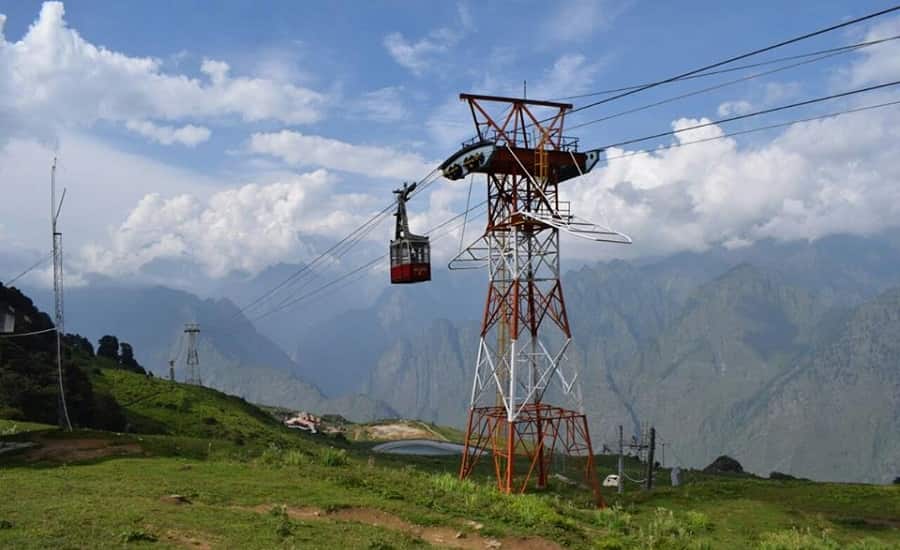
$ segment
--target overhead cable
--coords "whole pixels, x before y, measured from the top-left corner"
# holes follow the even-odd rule
[[[48,253],[48,254],[40,259],[32,265],[8,281],[3,284],[8,287],[13,284],[20,279],[49,260],[52,256],[52,253]]]
[[[722,134],[717,136],[659,146],[647,151],[641,150],[628,152],[620,155],[608,157],[603,160],[608,161],[621,159],[659,151],[678,148],[690,145],[709,142],[728,138],[743,135],[790,126],[795,124],[814,121],[883,108],[891,106],[900,105],[900,100],[888,102],[834,112],[826,114],[803,118],[737,131]]]
[[[814,104],[840,98],[887,88],[900,84],[900,80],[897,80],[838,93],[752,112],[720,119],[687,127],[667,131],[643,137],[630,139],[605,146],[601,149],[608,149],[675,135],[686,132],[716,125],[737,121],[763,115]],[[584,123],[583,126],[591,123]]]
[[[607,98],[592,102],[569,111],[569,114],[584,110],[619,99],[662,85],[715,69],[754,56],[821,35],[879,17],[900,10],[900,4],[882,10],[836,24],[761,48],[742,54],[738,55],[658,81],[652,82],[634,89],[622,92]]]
[[[597,123],[617,118],[690,97],[713,91],[737,84],[816,62],[846,53],[850,50],[845,50],[825,54],[770,70],[757,73],[696,90],[640,106],[628,109],[569,127],[570,130]],[[894,40],[900,39],[900,34],[889,39]]]
[[[680,81],[704,78],[721,74],[745,70],[801,59],[832,53],[841,53],[850,52],[867,47],[897,40],[897,36],[868,41],[788,56],[781,57],[761,62],[745,64],[737,66],[700,73],[678,79]],[[620,92],[633,90],[647,86],[653,83],[642,83],[627,86],[557,98],[553,101],[565,101],[610,94]]]

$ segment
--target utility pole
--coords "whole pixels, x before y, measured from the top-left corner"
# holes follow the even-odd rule
[[[620,494],[624,494],[624,480],[625,482],[624,473],[624,445],[623,426],[619,424],[619,444],[618,467],[618,483],[617,492]]]
[[[55,178],[58,159],[54,158],[51,170],[51,200],[50,207],[51,221],[54,304],[54,318],[56,337],[56,349],[58,388],[58,425],[71,432],[72,428],[68,413],[65,398],[64,383],[62,363],[62,336],[64,332],[63,289],[62,240],[62,233],[57,230],[57,223],[65,195],[64,189],[58,204],[56,200],[56,183]]]
[[[648,455],[647,466],[646,489],[650,491],[653,487],[653,481],[655,453],[655,434],[656,436],[655,427],[650,426],[650,437]]]

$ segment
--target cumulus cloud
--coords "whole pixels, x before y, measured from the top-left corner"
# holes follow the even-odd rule
[[[389,148],[373,146],[358,145],[319,136],[307,135],[294,131],[284,130],[276,133],[256,133],[251,136],[248,149],[252,153],[269,155],[277,158],[293,166],[317,166],[370,176],[398,179],[417,180],[430,173],[436,163],[429,163],[417,154],[399,152]]]
[[[40,132],[51,135],[60,127],[86,126],[100,120],[118,122],[149,119],[170,121],[234,116],[246,121],[272,120],[294,124],[312,123],[321,118],[325,103],[325,96],[313,90],[274,80],[231,75],[228,63],[206,59],[201,67],[206,80],[162,72],[162,60],[145,57],[133,57],[92,44],[65,23],[63,3],[45,1],[38,17],[21,40],[13,43],[0,36],[0,92],[0,118],[13,119],[20,132],[34,135]],[[12,125],[4,125],[8,133],[1,140],[16,129]]]
[[[869,234],[896,224],[900,210],[900,195],[897,191],[900,168],[894,160],[900,153],[900,110],[896,108],[796,124],[764,146],[742,146],[730,138],[680,148],[632,153],[615,149],[607,151],[609,162],[585,177],[567,184],[563,191],[577,213],[601,221],[606,214],[615,228],[636,237],[631,251],[615,250],[615,254],[654,254],[703,249],[713,245],[738,246],[768,237],[780,240],[813,239],[833,233]],[[723,135],[723,130],[714,126],[678,134],[676,144]],[[675,130],[709,121],[682,119],[672,123]],[[580,255],[597,254],[579,246]]]
[[[82,249],[82,260],[89,271],[110,275],[118,275],[136,272],[149,263],[160,260],[184,260],[203,266],[209,276],[217,277],[239,270],[255,273],[276,262],[308,260],[314,251],[309,241],[316,236],[331,239],[356,226],[369,216],[376,202],[371,197],[357,194],[333,195],[331,191],[336,179],[324,169],[269,184],[249,184],[215,193],[205,200],[186,193],[166,198],[156,192],[144,196],[116,229],[110,233],[108,245],[90,244]],[[344,210],[321,208],[327,202],[343,204]]]
[[[126,122],[126,127],[130,130],[136,133],[163,145],[171,145],[177,143],[190,147],[194,147],[200,143],[207,141],[210,137],[211,133],[208,128],[191,125],[186,125],[179,128],[175,128],[171,126],[157,125],[150,121],[134,120],[130,120]]]
[[[895,40],[861,50],[859,60],[852,65],[849,71],[850,75],[850,83],[853,87],[890,81],[900,78],[900,41]],[[891,18],[871,28],[865,37],[865,41],[881,40],[894,36],[900,35],[900,18]]]

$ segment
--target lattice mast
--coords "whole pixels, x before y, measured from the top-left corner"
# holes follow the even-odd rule
[[[58,221],[65,195],[65,189],[58,203],[56,192],[56,178],[57,160],[55,157],[51,169],[50,212],[51,220],[53,285],[54,293],[54,319],[56,338],[56,352],[58,387],[57,414],[58,425],[62,428],[72,431],[72,427],[66,404],[64,376],[62,364],[62,337],[64,333],[63,267],[62,244],[62,234],[58,229]]]
[[[186,360],[186,382],[190,384],[202,385],[202,381],[199,372],[199,358],[197,346],[200,329],[198,323],[185,323],[184,333],[186,337],[186,347],[187,351]]]
[[[490,447],[500,490],[508,493],[525,491],[532,476],[539,488],[547,484],[551,453],[561,451],[586,458],[585,473],[602,504],[593,463],[593,453],[585,415],[582,411],[579,379],[574,367],[565,361],[565,352],[572,338],[560,279],[559,230],[579,231],[566,203],[559,201],[558,182],[588,169],[586,155],[576,151],[576,142],[563,137],[564,116],[571,104],[510,98],[461,94],[461,99],[469,104],[480,142],[494,142],[492,157],[480,170],[473,161],[467,167],[486,174],[488,201],[487,224],[484,235],[451,263],[480,262],[489,269],[489,281],[471,396],[466,442],[459,475],[467,478],[481,455]],[[563,407],[544,403],[545,392],[554,385],[566,403]],[[524,466],[524,475],[516,476],[516,459]],[[501,116],[493,116],[500,106],[506,108]]]

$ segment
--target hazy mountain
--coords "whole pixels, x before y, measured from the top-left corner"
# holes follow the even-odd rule
[[[735,451],[755,467],[791,471],[819,479],[860,480],[888,483],[900,472],[900,287],[883,294],[858,308],[816,345],[812,353],[747,402],[737,405],[733,414],[736,437],[733,443]]]
[[[201,299],[189,293],[162,287],[139,287],[91,285],[67,290],[66,309],[67,330],[82,334],[94,342],[106,334],[113,334],[134,347],[136,357],[141,364],[158,376],[168,376],[168,360],[177,356],[176,377],[183,380],[186,372],[183,329],[186,322],[198,322],[201,329],[198,348],[200,360],[199,374],[205,385],[241,396],[252,402],[343,414],[351,418],[362,420],[397,415],[389,407],[361,395],[350,395],[334,402],[326,398],[316,386],[297,376],[297,366],[280,347],[258,332],[231,301],[226,299]],[[33,292],[47,301],[46,293]]]
[[[718,249],[636,262],[603,262],[565,273],[563,281],[574,337],[568,358],[581,366],[585,399],[597,443],[613,445],[617,425],[623,424],[630,433],[641,422],[655,423],[673,458],[690,465],[704,465],[724,451],[738,456],[749,470],[765,473],[775,469],[812,477],[881,481],[895,468],[885,451],[900,440],[892,425],[896,420],[896,380],[885,385],[876,405],[855,407],[847,397],[861,395],[876,375],[859,376],[858,382],[827,382],[826,368],[837,368],[828,357],[856,358],[855,346],[868,345],[845,338],[851,322],[870,308],[884,308],[890,294],[878,295],[891,286],[900,286],[900,249],[896,232],[871,238],[836,236],[809,243],[778,243],[767,241],[739,249]],[[468,318],[447,291],[439,301],[433,285],[388,288],[372,306],[349,312],[300,336],[297,356],[304,360],[300,370],[332,395],[363,390],[405,415],[460,426],[465,419],[482,304],[471,302]],[[869,355],[866,371],[896,373],[900,352]],[[804,392],[809,404],[802,414],[772,411],[798,409],[789,396]],[[868,457],[853,470],[838,457],[862,452]],[[890,338],[888,327],[869,336],[875,343]],[[467,288],[482,300],[483,281]],[[317,374],[306,371],[308,365],[324,365]],[[818,427],[832,426],[833,433],[822,433]],[[816,438],[816,446],[802,442],[808,437]]]

